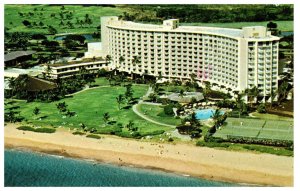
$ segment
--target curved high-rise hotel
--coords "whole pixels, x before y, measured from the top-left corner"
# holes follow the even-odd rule
[[[263,26],[245,27],[241,29],[237,29],[191,26],[179,26],[179,21],[176,19],[165,20],[162,25],[143,24],[120,20],[116,17],[101,17],[102,53],[111,56],[113,67],[117,67],[119,71],[144,75],[162,76],[168,78],[189,79],[191,74],[196,74],[198,80],[203,81],[207,81],[225,86],[234,90],[242,90],[256,86],[259,88],[264,96],[270,94],[271,90],[277,89],[278,63],[278,45],[279,37],[272,36]]]

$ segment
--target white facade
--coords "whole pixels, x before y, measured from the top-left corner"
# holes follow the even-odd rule
[[[95,73],[99,71],[101,69],[110,70],[109,64],[104,60],[100,60],[100,61],[89,62],[77,63],[72,64],[68,63],[64,64],[56,64],[50,65],[52,70],[50,74],[49,73],[50,78],[54,79],[65,78],[70,77],[79,73],[80,69],[84,68],[89,71],[95,72]]]
[[[162,25],[143,24],[126,21],[118,20],[118,17],[101,17],[102,50],[104,55],[110,55],[112,58],[112,67],[117,67],[121,71],[143,75],[161,76],[168,78],[172,78],[189,79],[191,74],[196,74],[199,81],[207,81],[225,86],[232,89],[241,91],[248,87],[256,86],[262,91],[263,95],[267,95],[271,92],[271,88],[277,89],[278,63],[278,44],[279,38],[274,36],[267,32],[265,27],[260,26],[252,27],[245,27],[241,30],[235,29],[207,27],[185,26],[179,26],[179,21],[176,19],[165,20]],[[138,58],[139,62],[135,62],[133,58]],[[124,61],[120,61],[120,57],[124,58]]]
[[[85,53],[84,57],[87,58],[99,57],[103,57],[102,53],[101,55],[102,51],[102,47],[101,42],[94,42],[86,44],[88,45],[88,52],[85,52]]]

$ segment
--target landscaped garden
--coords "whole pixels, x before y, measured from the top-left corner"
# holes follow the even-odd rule
[[[113,87],[101,87],[94,89],[84,91],[70,97],[57,101],[49,103],[33,102],[28,103],[25,101],[18,100],[12,104],[20,113],[25,119],[26,123],[43,126],[64,127],[85,131],[91,131],[94,133],[103,133],[108,134],[121,133],[121,132],[130,134],[132,129],[137,128],[132,132],[137,132],[142,136],[149,134],[160,134],[173,128],[156,125],[146,121],[147,120],[142,119],[133,112],[131,106],[125,103],[121,104],[120,111],[116,99],[119,94],[124,94],[126,88],[121,86],[115,86]],[[132,85],[133,94],[133,98],[139,98],[144,95],[148,87],[139,85]],[[58,104],[64,102],[70,115],[58,109]],[[34,114],[35,107],[39,109],[38,114]]]
[[[179,118],[175,118],[174,116],[166,115],[164,111],[164,106],[157,105],[143,104],[139,104],[137,108],[138,108],[139,111],[149,118],[154,120],[155,121],[170,125],[174,125],[175,126],[180,124],[181,123],[181,119]]]

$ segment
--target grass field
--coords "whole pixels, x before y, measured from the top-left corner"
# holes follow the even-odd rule
[[[8,27],[10,32],[19,32],[42,33],[47,34],[48,30],[46,26],[48,25],[52,26],[57,29],[58,33],[75,33],[88,34],[93,33],[98,31],[96,27],[100,25],[100,17],[105,16],[118,16],[123,14],[123,12],[127,12],[131,13],[133,9],[126,5],[113,7],[91,6],[73,5],[65,5],[65,12],[72,12],[73,14],[72,19],[68,20],[65,18],[67,14],[64,14],[64,19],[61,19],[59,14],[61,11],[61,6],[53,5],[32,5],[28,4],[26,5],[16,4],[12,5],[6,4],[4,7],[4,21],[5,27]],[[240,28],[246,26],[254,26],[258,25],[262,26],[266,26],[269,21],[265,21],[263,22],[245,22],[223,23],[181,23],[181,25],[206,26],[216,27],[235,28]],[[282,31],[293,31],[293,21],[274,21],[278,24],[278,29]],[[92,20],[92,24],[81,27],[76,22],[77,19],[84,20],[86,14],[88,14],[90,19]],[[44,26],[40,27],[31,27],[31,28],[24,26],[22,21],[27,20],[32,23],[34,22],[38,23],[43,22]],[[65,22],[69,21],[74,24],[74,28],[72,29],[59,25],[62,20]],[[21,17],[18,12],[25,13],[25,16]],[[143,14],[148,14],[149,10],[148,11],[144,10]],[[27,14],[30,12],[35,15],[30,16]],[[55,17],[49,16],[55,12]],[[153,14],[150,10],[151,14],[149,15]]]
[[[76,18],[84,20],[86,14],[88,14],[92,21],[92,25],[87,25],[82,28],[76,25],[74,29],[68,29],[63,26],[59,26],[61,20],[68,21],[65,19],[61,19],[59,13],[61,10],[61,6],[57,6],[53,5],[52,6],[46,5],[23,5],[19,4],[12,5],[6,4],[4,7],[4,15],[5,27],[8,27],[10,32],[20,32],[43,33],[48,33],[48,29],[38,28],[31,28],[25,27],[22,23],[23,20],[27,20],[31,22],[31,23],[35,22],[39,23],[41,20],[44,24],[44,26],[50,25],[57,29],[59,33],[89,33],[98,32],[96,27],[100,25],[100,16],[117,16],[122,14],[122,9],[120,8],[93,6],[69,5],[65,5],[65,11],[69,11],[73,12],[73,17],[70,21],[73,23],[76,23]],[[19,12],[26,13],[32,12],[35,15],[31,16],[19,16]],[[55,13],[55,18],[49,16],[53,13]],[[36,8],[36,11],[33,10]]]
[[[248,26],[267,26],[267,23],[270,21],[265,21],[261,22],[243,22],[225,23],[181,23],[181,25],[192,26],[200,26],[215,27],[234,28],[240,28]],[[292,21],[273,21],[278,24],[277,25],[278,29],[282,31],[294,31],[294,22]]]
[[[258,119],[232,118],[228,118],[226,121],[226,125],[217,131],[213,136],[225,138],[229,135],[248,137],[264,138],[271,139],[289,140],[293,140],[293,122],[291,121],[284,121],[266,120]]]
[[[122,123],[124,127],[131,119],[134,123],[134,126],[139,128],[141,133],[152,132],[158,130],[167,130],[173,129],[150,123],[141,118],[134,113],[131,108],[118,110],[118,106],[115,98],[120,94],[124,94],[126,88],[118,86],[119,87],[100,87],[96,89],[87,90],[77,94],[70,98],[66,98],[58,102],[65,101],[71,111],[76,112],[77,116],[69,117],[63,117],[56,107],[57,102],[47,103],[34,102],[26,103],[26,101],[18,101],[12,105],[19,106],[20,115],[24,117],[29,121],[26,122],[36,125],[42,125],[59,127],[58,126],[68,127],[72,129],[75,128],[80,128],[80,123],[84,123],[87,127],[99,129],[106,128],[102,117],[105,112],[109,112],[110,116],[111,116],[110,121],[116,121],[116,123]],[[133,85],[134,97],[140,98],[146,91],[148,86],[143,86]],[[39,117],[33,116],[33,110],[36,106],[40,109]],[[42,117],[41,121],[36,119]]]
[[[154,105],[144,104],[139,104],[137,109],[145,115],[151,119],[155,121],[171,125],[175,125],[175,126],[180,124],[181,123],[181,119],[177,119],[172,116],[166,116],[164,113],[164,111],[163,106]]]

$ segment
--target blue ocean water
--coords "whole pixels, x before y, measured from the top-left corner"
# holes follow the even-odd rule
[[[97,163],[83,160],[68,158],[33,152],[10,149],[5,151],[4,160],[5,158],[5,187],[9,187],[20,186],[24,187],[29,186],[46,186],[57,187],[74,186],[78,187],[87,186],[92,187],[96,186],[111,187],[137,187],[141,186],[154,187],[204,187],[239,186],[236,184],[226,183],[182,176],[170,173],[152,170],[121,166],[114,165],[103,163]]]

